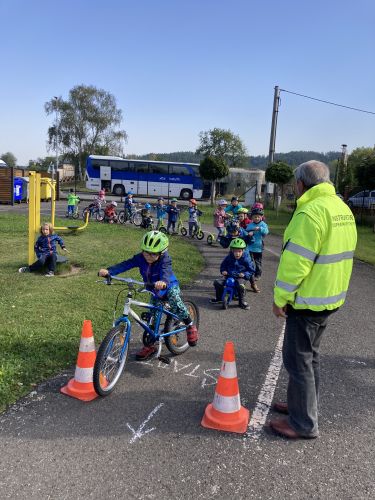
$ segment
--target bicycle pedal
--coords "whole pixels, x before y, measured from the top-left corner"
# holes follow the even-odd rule
[[[159,356],[158,360],[166,364],[170,364],[171,363],[171,359],[169,357],[162,355],[160,356]]]

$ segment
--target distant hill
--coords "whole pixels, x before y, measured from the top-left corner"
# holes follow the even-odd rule
[[[313,159],[321,161],[328,164],[341,156],[341,152],[329,151],[331,152],[324,153],[312,151],[293,151],[286,153],[275,153],[275,161],[284,161],[292,166],[296,166],[306,161]],[[182,152],[162,153],[150,153],[143,155],[128,155],[129,158],[143,159],[159,161],[168,161],[179,162],[198,163],[201,161],[202,157],[190,151],[180,151]],[[244,168],[255,168],[265,170],[267,167],[268,159],[268,155],[259,155],[255,156],[247,157],[247,163]]]

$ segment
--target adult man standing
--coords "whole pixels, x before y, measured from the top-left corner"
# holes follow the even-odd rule
[[[329,168],[323,163],[313,160],[302,164],[294,171],[298,196],[297,207],[290,222],[285,231],[282,251],[274,291],[273,311],[276,316],[286,318],[286,329],[283,347],[283,363],[289,375],[287,395],[287,403],[275,403],[274,408],[278,412],[288,414],[288,419],[272,419],[269,426],[276,432],[288,438],[314,438],[318,436],[319,359],[319,345],[330,315],[343,305],[348,289],[353,263],[353,257],[357,239],[355,220],[351,211],[345,203],[335,194],[335,190],[329,179]]]

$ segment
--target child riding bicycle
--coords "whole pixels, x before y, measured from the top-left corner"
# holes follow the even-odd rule
[[[239,300],[239,307],[243,309],[249,309],[248,305],[244,300],[246,290],[244,284],[245,280],[250,280],[255,270],[254,265],[248,254],[245,254],[246,244],[244,240],[240,238],[234,238],[230,244],[230,252],[221,263],[220,272],[225,278],[224,280],[215,280],[214,285],[216,293],[216,298],[210,300],[211,303],[217,303],[221,302],[226,279],[231,276],[235,281],[235,290]]]
[[[148,290],[164,290],[164,296],[162,300],[168,301],[172,313],[177,315],[178,317],[187,326],[187,339],[190,346],[196,346],[199,336],[198,331],[196,326],[192,324],[192,320],[184,303],[180,295],[179,283],[173,272],[171,258],[167,251],[169,243],[168,237],[159,231],[150,231],[143,236],[141,247],[141,252],[129,259],[119,263],[106,269],[100,269],[99,276],[105,277],[109,275],[114,276],[134,268],[138,267],[144,281]],[[136,360],[146,360],[158,351],[154,345],[145,345],[136,355]],[[156,305],[157,299],[152,298],[151,302]]]

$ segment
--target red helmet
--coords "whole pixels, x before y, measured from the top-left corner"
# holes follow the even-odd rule
[[[190,202],[191,203],[194,205],[197,205],[197,201],[193,198],[192,198],[189,200]]]

